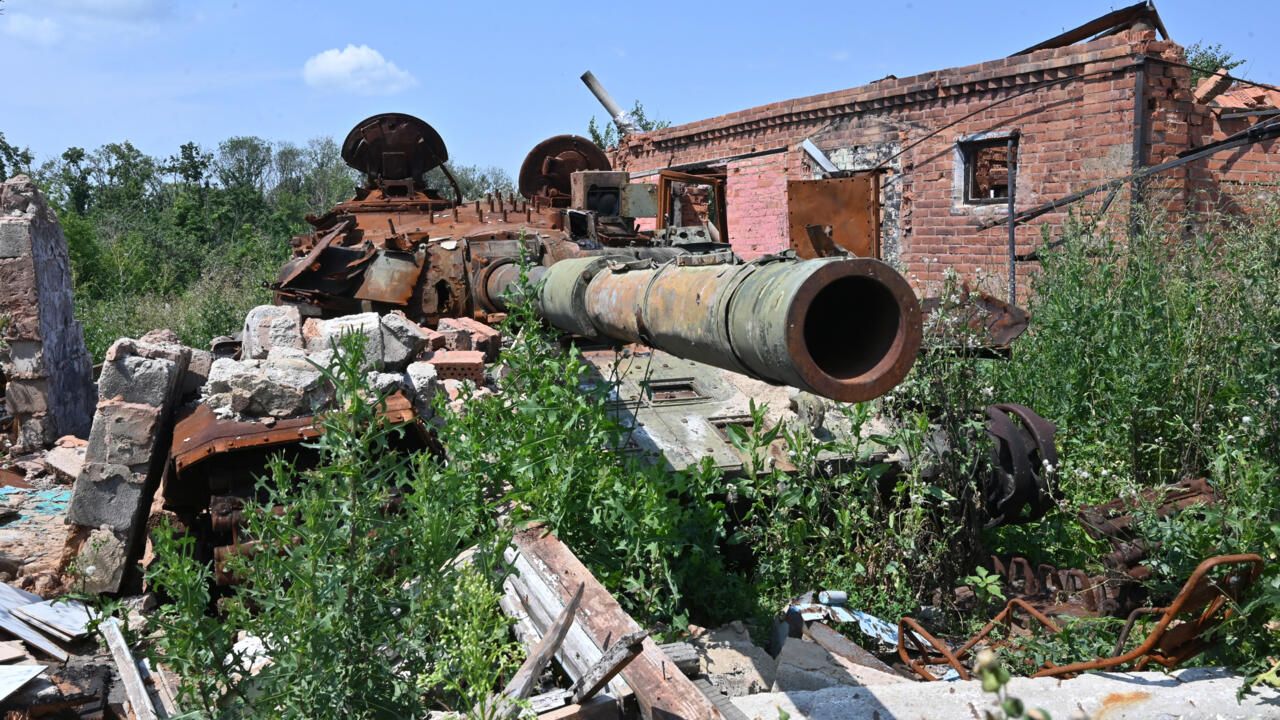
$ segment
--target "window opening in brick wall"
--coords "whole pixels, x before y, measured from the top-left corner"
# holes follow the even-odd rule
[[[959,143],[964,165],[964,203],[969,204],[989,204],[1007,201],[1009,190],[1009,138],[1003,137],[985,140],[963,141]],[[1015,152],[1017,148],[1017,137],[1013,141]]]

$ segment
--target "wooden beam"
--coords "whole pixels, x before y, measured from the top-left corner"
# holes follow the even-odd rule
[[[114,618],[110,618],[99,624],[99,631],[105,639],[123,685],[134,716],[137,720],[157,720],[157,716],[134,659],[119,628],[118,621]]]
[[[610,647],[616,640],[641,629],[569,549],[553,535],[538,528],[530,528],[515,534],[512,543],[536,574],[566,602],[579,583],[585,586],[580,617],[574,627],[582,627],[598,648]],[[720,720],[722,715],[658,648],[651,638],[645,638],[639,655],[619,673],[636,697],[643,716],[648,720]]]
[[[641,652],[643,640],[649,636],[648,631],[641,630],[629,634],[621,638],[603,654],[602,658],[584,675],[575,682],[572,689],[573,694],[572,702],[580,703],[592,697],[603,689],[605,685]]]
[[[616,699],[606,695],[599,695],[581,704],[573,704],[538,715],[538,720],[620,720],[620,711]]]
[[[550,629],[533,649],[503,690],[503,695],[512,699],[522,699],[528,697],[541,674],[560,647],[569,629],[573,622],[583,595],[585,585],[580,585],[578,589]]]

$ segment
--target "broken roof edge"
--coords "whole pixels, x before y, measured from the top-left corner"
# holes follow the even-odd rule
[[[1158,31],[1162,38],[1169,40],[1170,36],[1153,2],[1145,0],[1144,1],[1100,16],[1081,25],[1009,56],[1016,57],[1047,49],[1053,49],[1065,47],[1110,36],[1131,28],[1136,23],[1145,22]]]
[[[1152,52],[1147,46],[1155,40],[1153,30],[1134,33],[1121,33],[1062,48],[1050,48],[1028,55],[999,58],[963,66],[940,69],[901,78],[887,78],[851,88],[783,100],[626,137],[615,152],[615,157],[637,156],[635,149],[647,144],[658,146],[712,132],[717,136],[748,128],[754,123],[767,120],[769,125],[786,123],[784,116],[812,113],[847,104],[880,101],[924,91],[993,80],[1019,74],[1052,71],[1079,65],[1127,59]]]

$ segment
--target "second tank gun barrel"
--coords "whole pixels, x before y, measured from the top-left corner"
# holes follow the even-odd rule
[[[598,256],[562,260],[542,272],[538,306],[545,319],[557,328],[586,337],[619,342],[637,342],[686,358],[777,384],[785,384],[839,401],[856,402],[878,397],[902,381],[913,364],[921,343],[921,312],[913,290],[901,275],[880,261],[862,258],[799,260],[780,258],[745,264],[700,264],[628,262],[626,258]],[[490,291],[499,294],[504,288],[491,286]]]

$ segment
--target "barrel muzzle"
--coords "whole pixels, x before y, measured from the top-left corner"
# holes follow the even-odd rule
[[[677,260],[657,266],[622,262],[599,256],[563,260],[548,268],[539,297],[540,312],[552,325],[576,334],[619,342],[639,342],[672,354],[778,384],[784,384],[840,401],[864,401],[880,396],[902,381],[912,366],[921,344],[921,311],[914,292],[902,276],[881,261],[859,258],[800,260],[780,258],[745,264],[683,264]]]

